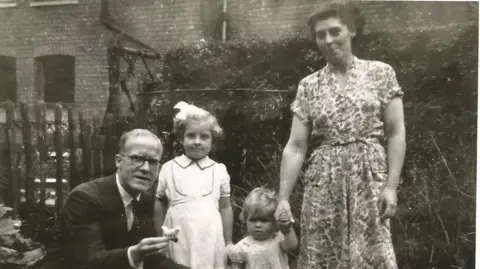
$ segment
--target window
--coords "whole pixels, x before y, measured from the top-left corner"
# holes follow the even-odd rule
[[[77,0],[32,0],[30,4],[31,7],[48,6],[66,5],[77,4],[80,2]]]
[[[16,103],[17,96],[17,92],[16,90],[17,86],[16,67],[16,60],[14,57],[0,56],[0,89],[6,89],[4,90],[0,90],[0,102],[9,100]]]
[[[17,0],[0,0],[0,8],[4,8],[13,7],[17,6]]]
[[[74,103],[75,73],[75,57],[66,55],[49,55],[35,58],[35,86],[38,96],[46,102],[49,103],[59,102],[66,103]]]

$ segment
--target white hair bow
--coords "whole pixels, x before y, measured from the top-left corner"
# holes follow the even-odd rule
[[[174,106],[174,110],[178,110],[175,114],[174,118],[181,120],[185,120],[190,109],[190,105],[183,101],[180,101]]]

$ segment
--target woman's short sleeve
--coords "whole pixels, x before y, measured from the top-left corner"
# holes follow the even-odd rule
[[[166,175],[166,167],[167,166],[163,165],[159,173],[158,180],[158,184],[156,192],[156,197],[162,199],[166,199],[167,180]]]
[[[401,97],[403,96],[403,92],[401,88],[398,83],[396,76],[395,71],[390,65],[385,65],[385,67],[383,79],[380,96],[380,101],[382,105],[382,108],[386,108],[386,107],[390,102],[393,99],[397,97]]]
[[[305,124],[306,125],[308,125],[310,121],[309,114],[309,108],[308,110],[309,105],[308,98],[306,92],[306,84],[305,80],[302,80],[299,84],[296,95],[295,99],[291,105],[290,108],[292,112],[296,115],[297,115],[301,122]]]
[[[220,196],[223,197],[229,197],[231,192],[230,181],[230,177],[227,170],[225,165],[223,164],[218,164],[218,168],[216,172],[218,171],[218,175],[214,175],[217,176],[220,178]]]

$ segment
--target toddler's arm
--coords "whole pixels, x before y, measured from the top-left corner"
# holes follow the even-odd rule
[[[292,226],[292,223],[287,219],[283,219],[281,220],[280,220],[278,225],[284,237],[284,239],[280,244],[283,250],[289,252],[295,250],[298,246],[298,239],[296,234]]]

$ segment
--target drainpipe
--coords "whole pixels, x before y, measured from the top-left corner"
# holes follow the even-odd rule
[[[157,50],[141,40],[137,37],[121,28],[121,27],[110,18],[109,7],[109,1],[107,0],[101,0],[101,4],[100,21],[106,28],[124,36],[125,37],[147,49],[157,53],[159,53]]]
[[[222,41],[225,42],[226,42],[227,23],[227,0],[223,0],[223,15],[222,32]]]

